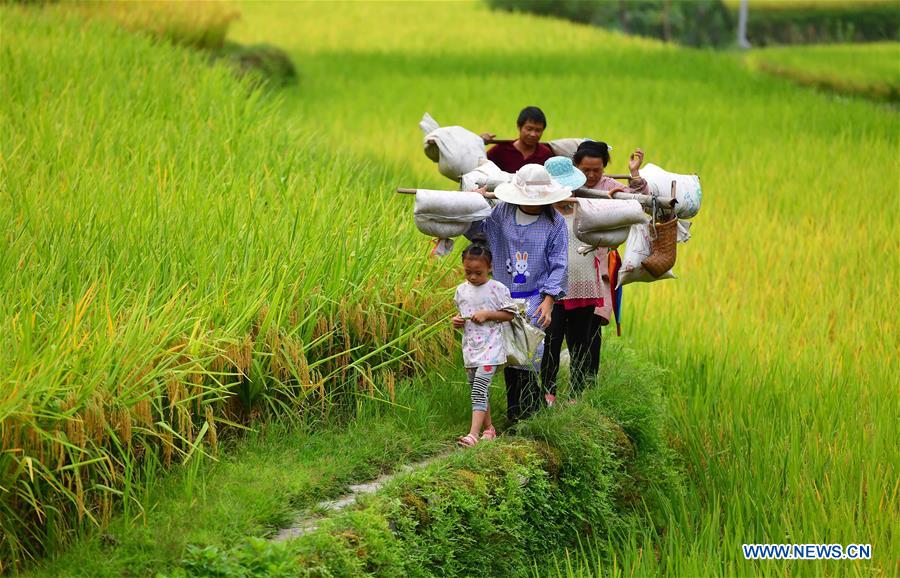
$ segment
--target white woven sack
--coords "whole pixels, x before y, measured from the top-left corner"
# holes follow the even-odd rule
[[[677,226],[677,237],[676,239],[678,243],[684,243],[688,241],[691,237],[690,228],[691,230],[692,223],[691,221],[683,220],[679,220]]]
[[[651,194],[667,199],[671,197],[671,181],[676,181],[676,215],[683,219],[689,219],[697,215],[700,209],[702,193],[699,177],[695,175],[684,175],[669,172],[651,163],[644,166],[639,173],[648,183]]]
[[[423,116],[419,123],[419,127],[423,132],[423,134],[427,134],[441,127],[434,118],[426,111]],[[437,163],[437,158],[433,160]]]
[[[483,140],[480,136],[460,126],[440,127],[430,115],[426,112],[419,124],[423,132],[427,131],[424,138],[424,153],[433,161],[438,162],[440,173],[458,183],[462,175],[477,168],[482,159],[487,158]]]
[[[579,145],[587,139],[582,138],[564,138],[550,141],[547,143],[554,155],[572,158],[577,150]]]
[[[616,247],[624,243],[627,239],[631,228],[627,226],[615,229],[599,231],[592,231],[581,233],[576,231],[575,235],[577,239],[589,245],[593,248],[600,247]]]
[[[415,215],[425,215],[449,222],[471,222],[483,219],[490,215],[491,209],[486,200],[480,193],[467,191],[452,191],[417,189],[414,210]]]
[[[464,235],[466,231],[470,228],[471,223],[463,222],[449,222],[440,220],[430,216],[414,215],[414,221],[419,231],[429,237],[441,239],[450,239]]]
[[[503,171],[493,162],[485,159],[481,163],[477,168],[463,175],[461,179],[460,190],[465,191],[472,191],[479,187],[478,181],[510,182],[514,174]]]
[[[645,214],[641,205],[638,201],[631,199],[626,200],[618,199],[589,199],[579,198],[576,206],[573,229],[580,240],[580,234],[596,231],[611,230],[649,222],[649,217]]]
[[[651,254],[651,244],[649,225],[641,225],[633,225],[630,229],[626,244],[625,252],[619,274],[617,288],[633,282],[652,282],[660,280],[676,278],[671,270],[656,278],[642,266],[643,261]]]
[[[487,218],[491,212],[491,208],[486,199],[480,194],[475,192],[455,191],[442,191],[418,189],[416,195],[414,214],[414,220],[417,227],[423,234],[444,239],[448,239],[462,235],[467,231],[471,223]]]

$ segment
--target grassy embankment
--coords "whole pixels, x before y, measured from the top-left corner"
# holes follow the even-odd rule
[[[885,43],[775,47],[752,51],[746,57],[749,67],[786,78],[803,85],[852,96],[857,96],[896,103],[900,98],[900,42]]]
[[[678,426],[674,440],[692,480],[685,498],[673,503],[666,535],[617,553],[617,565],[628,573],[659,570],[675,575],[821,573],[897,573],[898,547],[892,512],[898,511],[897,432],[898,326],[883,297],[898,285],[898,253],[884,248],[896,235],[899,120],[895,112],[862,100],[841,101],[749,72],[725,55],[674,48],[552,20],[490,12],[480,5],[355,5],[332,11],[306,5],[245,5],[233,37],[242,41],[266,40],[284,47],[304,66],[304,88],[286,93],[285,114],[290,118],[328,119],[314,124],[321,141],[404,169],[403,186],[450,186],[418,150],[421,135],[415,123],[426,109],[440,122],[511,136],[519,107],[537,103],[550,115],[547,137],[590,136],[615,144],[612,171],[622,171],[630,147],[642,146],[649,160],[675,171],[699,171],[706,193],[691,241],[679,252],[678,281],[625,288],[625,343],[669,370],[666,379]],[[821,543],[873,543],[872,562],[744,562],[740,547],[745,542]],[[489,31],[488,39],[471,33],[464,22]]]

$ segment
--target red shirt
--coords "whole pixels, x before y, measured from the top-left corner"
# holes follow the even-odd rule
[[[487,153],[488,159],[493,162],[502,170],[508,172],[513,173],[526,164],[533,163],[543,165],[545,161],[554,155],[550,147],[542,143],[538,144],[533,154],[526,158],[514,147],[513,143],[500,143],[493,146]]]

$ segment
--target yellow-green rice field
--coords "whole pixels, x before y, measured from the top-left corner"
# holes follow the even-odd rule
[[[280,91],[252,90],[200,55],[94,22],[89,26],[55,8],[0,7],[0,218],[5,224],[0,252],[0,434],[0,564],[7,569],[74,539],[75,528],[105,523],[125,501],[150,457],[164,465],[216,447],[216,431],[260,417],[329,411],[362,395],[391,400],[394,379],[444,363],[456,340],[445,328],[456,262],[428,259],[428,242],[411,223],[411,200],[392,193],[394,187],[454,187],[422,153],[418,121],[427,110],[441,123],[512,137],[519,108],[538,104],[548,115],[546,138],[593,137],[614,145],[612,172],[623,171],[630,148],[643,147],[647,160],[674,172],[699,172],[705,195],[688,244],[680,246],[675,281],[625,286],[623,343],[647,362],[664,367],[675,448],[688,483],[659,517],[661,531],[623,540],[621,548],[580,572],[616,575],[894,575],[900,573],[898,450],[898,327],[892,304],[900,270],[897,236],[900,124],[896,110],[861,99],[840,99],[750,71],[732,55],[679,48],[560,21],[491,11],[478,2],[247,3],[234,3],[242,16],[230,26],[229,41],[276,44],[291,54],[300,81]],[[744,561],[741,543],[872,543],[871,561]]]

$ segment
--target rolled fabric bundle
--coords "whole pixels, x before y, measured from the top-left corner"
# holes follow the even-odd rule
[[[564,156],[569,158],[573,157],[579,145],[587,139],[581,138],[563,138],[561,139],[556,139],[548,142],[548,144],[555,156]]]
[[[675,196],[677,201],[675,209],[676,215],[682,219],[691,219],[699,213],[702,196],[702,191],[698,175],[685,175],[669,172],[654,164],[648,163],[639,172],[640,176],[646,180],[652,195],[665,199],[671,197],[671,183],[675,180],[676,186]]]
[[[462,175],[475,169],[483,159],[487,158],[483,140],[480,136],[459,126],[442,127],[426,112],[419,124],[425,135],[423,142],[424,152],[431,160],[438,163],[441,174],[459,183]]]
[[[649,222],[649,218],[644,212],[640,203],[636,200],[600,199],[590,199],[578,198],[573,229],[580,240],[580,234],[595,231],[606,231]]]
[[[487,201],[480,193],[469,191],[445,191],[439,190],[417,189],[414,212],[417,215],[433,217],[448,222],[471,222],[483,219],[490,215],[491,209]]]
[[[514,174],[503,171],[493,162],[485,159],[477,168],[462,175],[460,186],[460,190],[465,191],[471,191],[481,186],[481,183],[489,182],[493,183],[502,182],[510,182]]]
[[[491,212],[491,208],[486,199],[480,193],[461,191],[441,191],[422,189],[417,189],[414,212],[414,220],[418,229],[424,234],[442,239],[448,239],[462,235],[467,231],[471,223],[487,218]]]
[[[462,222],[444,222],[431,217],[426,216],[414,215],[414,221],[419,231],[426,235],[440,239],[451,239],[463,235],[470,228],[470,223]]]
[[[593,248],[602,247],[615,247],[624,243],[628,238],[630,227],[626,226],[615,229],[591,231],[580,233],[576,232],[576,237],[580,240]]]

